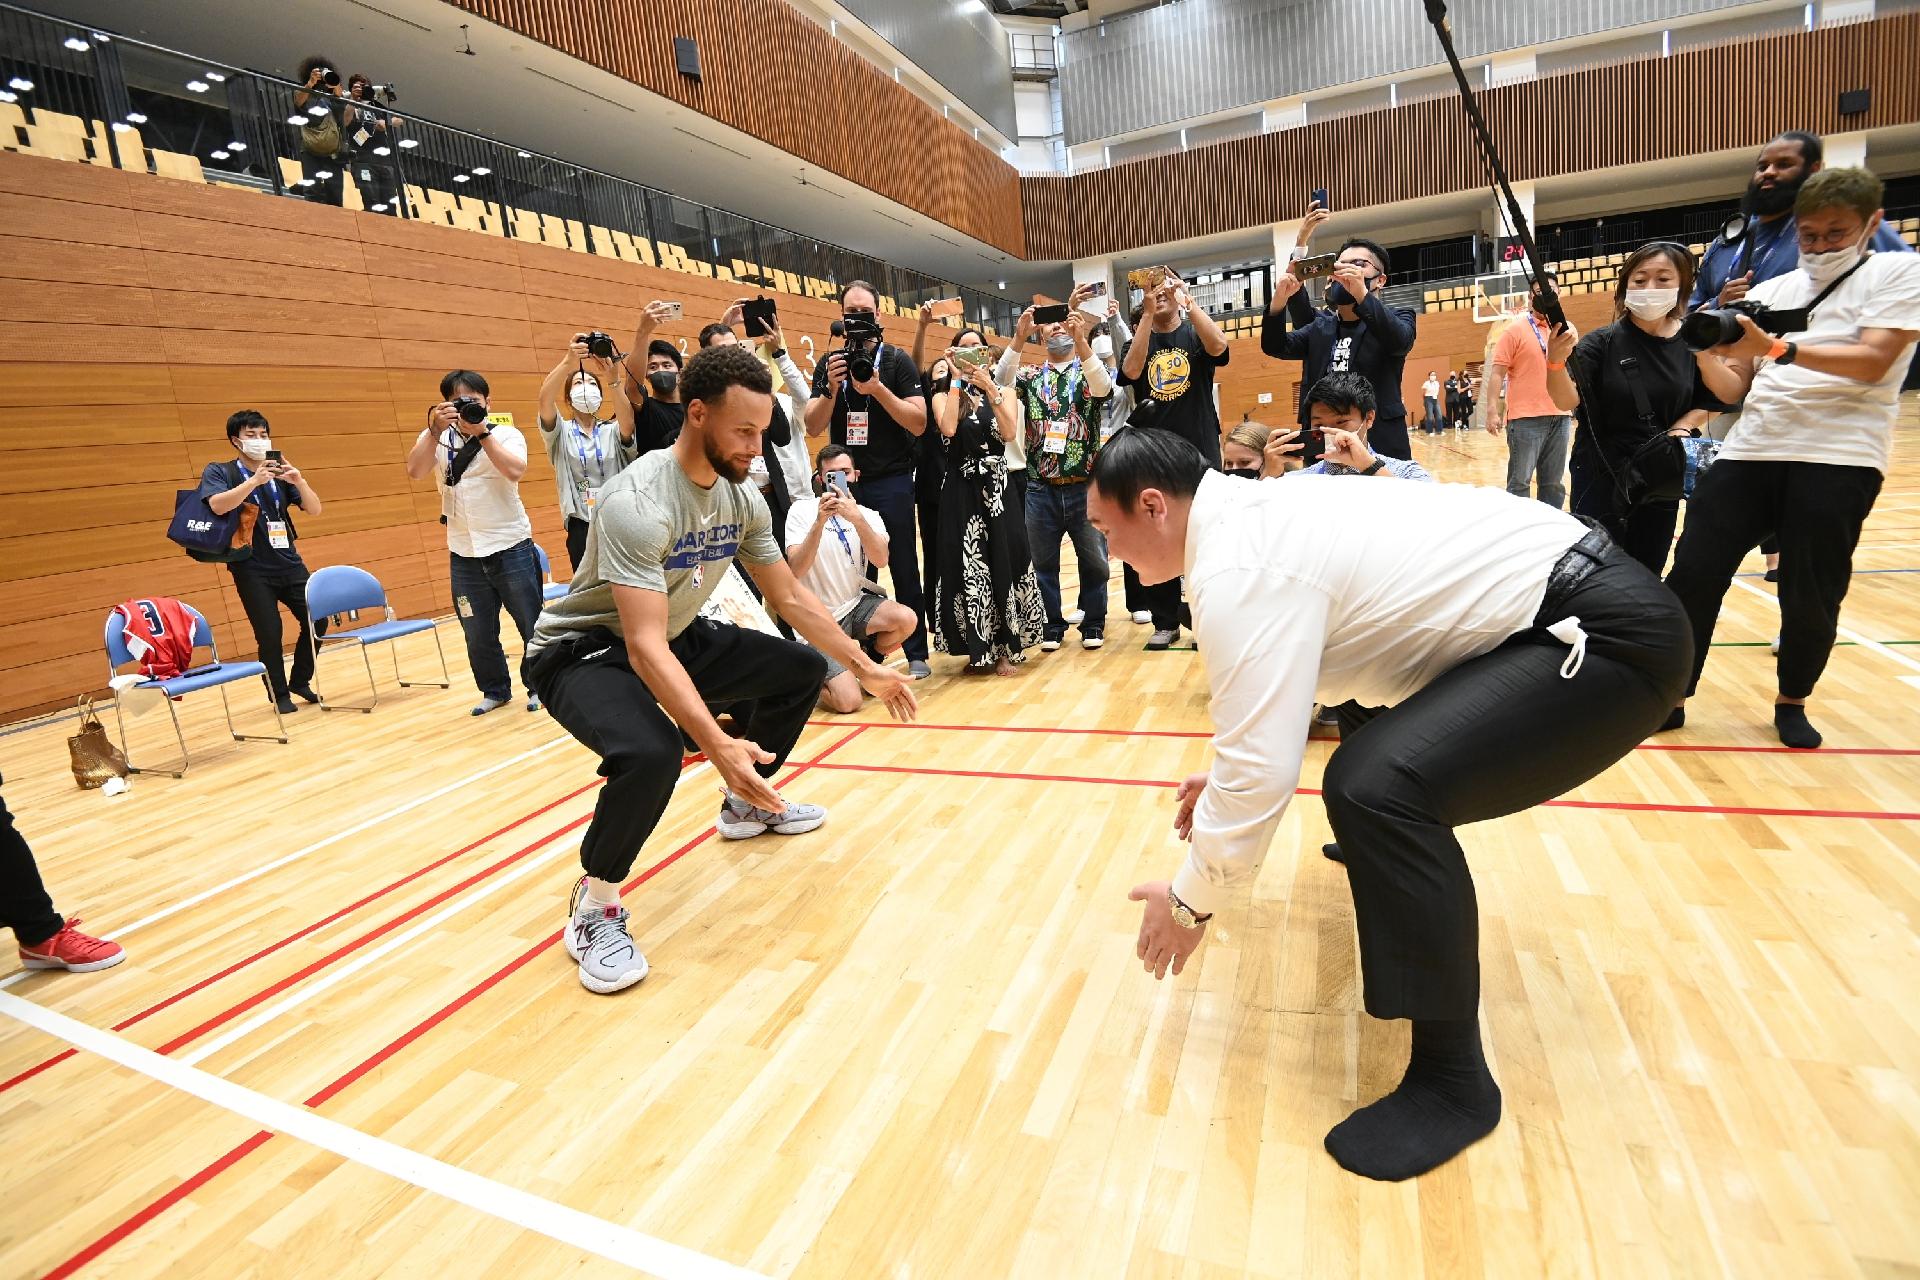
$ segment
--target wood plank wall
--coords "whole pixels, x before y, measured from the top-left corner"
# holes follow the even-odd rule
[[[599,327],[625,346],[648,299],[682,300],[686,319],[662,333],[693,348],[699,327],[717,318],[741,286],[540,245],[234,190],[0,152],[0,452],[0,719],[53,707],[106,683],[101,627],[111,606],[136,594],[173,594],[203,609],[224,655],[252,656],[252,638],[225,568],[194,563],[164,537],[177,489],[192,486],[205,463],[231,457],[223,426],[231,411],[256,407],[270,418],[276,443],[309,474],[325,503],[323,515],[299,520],[307,564],[358,563],[381,577],[403,617],[450,613],[445,544],[433,483],[408,481],[402,463],[445,370],[472,367],[490,378],[496,408],[510,411],[535,448],[522,491],[540,541],[564,579],[567,568],[553,473],[537,448],[536,389],[574,332]],[[834,303],[779,294],[784,326],[805,370],[807,339],[824,354]]]
[[[1878,128],[1920,120],[1920,12],[1905,12],[1866,22],[1689,51],[1665,58],[1580,70],[1495,89],[1479,96],[1503,160],[1516,181],[1623,166],[1738,147],[1757,147],[1784,129],[1808,129],[1821,134]],[[1460,102],[1451,96],[1216,144],[1082,174],[1020,179],[1029,259],[1077,259],[1297,218],[1303,191],[1324,184],[1336,209],[1383,205],[1483,186],[1482,170]],[[1837,95],[1857,87],[1871,89],[1871,110],[1841,118]]]
[[[456,7],[513,30],[776,146],[802,162],[817,165],[1016,256],[1025,256],[1019,173],[993,150],[782,0],[447,0]],[[692,37],[699,49],[702,77],[696,81],[676,71],[673,44],[675,36]]]

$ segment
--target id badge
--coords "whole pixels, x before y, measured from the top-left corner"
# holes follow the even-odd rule
[[[1046,421],[1043,452],[1050,454],[1064,454],[1067,444],[1068,422],[1059,420]]]
[[[371,140],[371,134],[363,128],[356,131],[352,139],[356,147],[364,148]]]
[[[598,487],[588,487],[583,490],[584,506],[589,516],[597,510],[598,500]]]
[[[266,524],[269,543],[272,548],[283,550],[289,549],[291,544],[286,521],[268,520]]]
[[[849,411],[846,416],[846,445],[851,446],[866,446],[869,441],[869,431],[870,415],[869,411]]]

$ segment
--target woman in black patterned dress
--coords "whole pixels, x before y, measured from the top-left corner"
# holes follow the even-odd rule
[[[1020,427],[1020,409],[1012,393],[993,384],[990,368],[956,363],[952,350],[932,368],[934,422],[940,434],[946,465],[939,503],[939,539],[927,623],[937,652],[967,657],[967,670],[1011,676],[1028,648],[1041,642],[1045,615],[1029,552],[1023,514],[1009,504],[1005,444]],[[967,330],[955,348],[984,348],[984,338]]]

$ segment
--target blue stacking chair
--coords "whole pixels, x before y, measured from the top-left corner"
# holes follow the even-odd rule
[[[425,686],[450,688],[450,677],[435,622],[427,619],[395,619],[381,583],[371,573],[354,566],[327,566],[312,573],[305,588],[309,616],[315,620],[362,610],[379,610],[382,620],[345,630],[334,630],[321,638],[314,627],[312,644],[317,675],[320,646],[352,643],[360,648],[368,677],[371,697],[366,704],[337,702],[322,696],[322,710],[352,709],[370,713],[380,698],[367,649],[372,645],[392,642],[404,636],[422,632],[433,633],[442,671],[441,681],[408,681],[401,676],[397,647],[392,650],[396,680],[403,687]]]
[[[174,703],[175,698],[207,688],[219,687],[230,734],[235,741],[255,740],[288,743],[283,719],[274,704],[277,735],[244,735],[235,728],[224,686],[236,681],[265,676],[265,666],[257,661],[222,663],[212,633],[202,613],[181,601],[183,609],[193,618],[193,646],[209,650],[211,663],[166,680],[148,679],[136,687],[157,692],[167,705],[181,754],[178,768],[134,765],[128,748],[121,705],[121,689],[116,688],[114,705],[122,752],[132,773],[166,773],[181,779],[191,762]],[[110,677],[119,673],[119,669],[136,661],[124,639],[125,619],[117,612],[109,612],[105,623],[104,642],[110,666]]]
[[[570,583],[555,583],[552,578],[552,569],[549,557],[539,543],[534,543],[539,569],[542,576],[542,598],[544,603],[566,596],[570,589]]]

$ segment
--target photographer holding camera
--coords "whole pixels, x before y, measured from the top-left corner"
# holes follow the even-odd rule
[[[377,104],[377,96],[384,92],[389,102],[393,101],[392,86],[375,86],[365,74],[355,73],[347,81],[347,96],[352,105],[353,118],[347,130],[347,159],[358,183],[364,207],[369,211],[404,216],[404,202],[401,198],[392,154],[400,121],[392,112]]]
[[[227,437],[239,455],[229,462],[209,464],[203,471],[198,490],[214,513],[221,516],[248,502],[258,507],[250,555],[227,565],[256,641],[270,697],[282,715],[296,711],[290,691],[311,704],[321,700],[312,687],[314,664],[312,637],[316,627],[307,610],[305,593],[309,572],[295,544],[298,536],[290,510],[297,505],[307,515],[320,515],[322,502],[302,473],[273,448],[267,419],[255,410],[241,410],[227,419]],[[286,673],[283,630],[279,610],[284,605],[299,626],[291,676]]]
[[[517,485],[527,469],[527,448],[520,430],[507,424],[489,426],[489,386],[482,374],[456,369],[441,379],[441,402],[429,408],[427,422],[405,459],[408,476],[418,481],[432,472],[439,490],[450,558],[451,588],[473,675],[483,697],[470,713],[481,716],[511,701],[511,677],[499,636],[499,612],[504,606],[525,641],[530,641],[541,610],[541,579],[529,521]],[[529,683],[527,710],[538,711],[541,704]]]
[[[1401,382],[1406,357],[1416,338],[1416,314],[1408,308],[1388,308],[1377,296],[1386,283],[1391,262],[1385,249],[1371,240],[1351,236],[1341,245],[1325,296],[1326,307],[1315,312],[1304,293],[1304,282],[1292,269],[1280,271],[1261,329],[1261,351],[1271,358],[1302,362],[1298,422],[1303,429],[1309,425],[1308,391],[1329,373],[1354,372],[1366,378],[1373,387],[1379,415],[1371,437],[1374,449],[1391,457],[1411,459]],[[1307,211],[1292,258],[1303,256],[1313,235],[1332,215],[1316,201]],[[1314,461],[1318,454],[1310,444],[1303,461]]]
[[[568,351],[543,382],[539,395],[538,424],[546,451],[554,470],[565,527],[569,561],[575,572],[581,567],[589,525],[606,482],[638,456],[633,406],[624,393],[624,369],[609,335],[597,331],[575,335]],[[563,416],[558,408],[563,390],[575,416]],[[611,413],[610,420],[599,417],[604,410]]]
[[[339,206],[343,204],[344,174],[348,156],[347,137],[357,113],[340,98],[341,78],[331,58],[313,54],[302,61],[295,76],[302,86],[293,93],[294,110],[304,113],[308,121],[300,126],[301,148],[297,158],[310,185],[305,187],[304,196],[308,201]]]
[[[877,293],[871,284],[855,279],[841,293],[843,344],[817,365],[804,417],[809,438],[831,432],[831,441],[848,449],[862,478],[855,496],[860,503],[880,513],[891,547],[890,573],[897,601],[923,619],[926,612],[917,556],[913,554],[916,532],[914,473],[920,437],[928,427],[928,402],[922,391],[920,374],[908,352],[885,342],[877,313]],[[924,622],[904,642],[910,673],[917,680],[931,675]]]
[[[1778,591],[1781,620],[1775,726],[1784,745],[1812,749],[1823,741],[1805,714],[1805,704],[1828,660],[1852,570],[1852,552],[1888,469],[1900,386],[1920,330],[1920,256],[1872,251],[1882,220],[1883,183],[1863,168],[1827,169],[1806,180],[1794,203],[1799,268],[1749,290],[1743,311],[1702,311],[1688,317],[1681,330],[1691,345],[1712,346],[1711,359],[1700,362],[1709,389],[1725,403],[1746,402],[1715,464],[1699,478],[1668,582],[1690,616],[1696,650],[1688,695],[1697,687],[1723,598],[1745,554],[1772,534],[1782,551]],[[1684,724],[1684,699],[1664,727]]]

